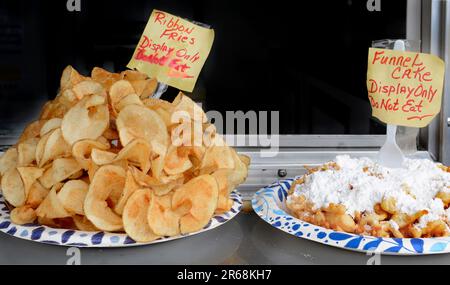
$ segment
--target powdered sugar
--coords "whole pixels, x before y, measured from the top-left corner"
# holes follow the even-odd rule
[[[419,220],[419,227],[423,227],[429,221],[443,216],[447,216],[442,201],[434,196],[440,192],[448,192],[450,185],[450,174],[439,168],[436,163],[425,159],[405,159],[404,168],[398,169],[392,169],[384,167],[367,158],[351,158],[347,155],[337,156],[335,161],[339,169],[330,169],[323,171],[318,171],[306,176],[304,184],[297,185],[293,195],[303,195],[314,204],[315,209],[326,207],[331,203],[345,205],[347,213],[353,216],[357,212],[374,212],[374,206],[385,198],[394,197],[398,211],[411,215],[423,210],[429,212]]]

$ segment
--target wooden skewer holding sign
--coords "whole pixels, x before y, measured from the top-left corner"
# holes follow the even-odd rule
[[[398,146],[396,142],[396,135],[397,125],[391,124],[387,124],[386,140],[384,144],[381,148],[378,154],[378,160],[380,164],[386,167],[395,168],[401,168],[404,160],[404,156],[401,150]],[[405,45],[404,41],[400,40],[396,40],[394,46],[394,50],[405,51]]]

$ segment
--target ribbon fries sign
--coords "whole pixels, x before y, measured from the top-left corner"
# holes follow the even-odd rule
[[[369,48],[367,80],[368,95],[372,108],[372,115],[385,123],[413,127],[425,127],[440,112],[443,86],[444,70],[444,62],[436,56],[428,54],[373,48]]]
[[[126,67],[130,68],[134,68],[149,75],[151,77],[156,77],[158,81],[185,91],[192,92],[199,74],[211,49],[214,38],[214,30],[203,27],[178,17],[162,11],[154,10],[151,15],[132,58]]]

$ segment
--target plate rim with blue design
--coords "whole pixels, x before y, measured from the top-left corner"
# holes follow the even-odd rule
[[[300,220],[289,214],[286,208],[285,203],[288,191],[293,181],[299,177],[280,180],[263,188],[262,188],[254,194],[252,201],[252,208],[259,217],[272,226],[291,235],[323,244],[347,250],[368,253],[374,253],[386,255],[425,255],[450,253],[450,237],[424,238],[387,238],[361,235],[344,232],[336,231],[322,227]]]
[[[199,234],[203,232],[211,230],[224,224],[235,217],[242,210],[242,198],[240,194],[237,190],[233,190],[229,196],[233,201],[233,205],[229,211],[219,214],[214,215],[208,224],[202,230],[187,234],[180,235],[172,237],[162,237],[156,240],[149,242],[137,242],[132,239],[125,233],[115,233],[99,231],[92,232],[86,231],[67,229],[54,228],[37,224],[18,225],[13,223],[10,218],[10,212],[3,196],[0,191],[0,231],[13,237],[35,242],[47,244],[74,247],[94,247],[98,248],[121,247],[139,246],[159,243],[178,239]]]

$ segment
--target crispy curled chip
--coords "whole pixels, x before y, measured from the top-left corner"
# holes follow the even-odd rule
[[[57,96],[54,101],[59,103],[60,105],[64,106],[67,110],[74,106],[79,100],[76,95],[75,92],[74,93],[72,89],[64,89],[66,90],[62,90]]]
[[[53,186],[48,195],[36,210],[37,217],[51,219],[70,217],[71,215],[64,207],[58,197],[56,191],[63,185],[59,184]]]
[[[156,79],[137,79],[135,80],[130,80],[130,82],[134,89],[137,95],[141,98],[148,98],[153,95],[157,88],[158,83]]]
[[[31,123],[26,127],[25,128],[18,140],[18,143],[22,142],[31,138],[34,138],[39,136],[41,127],[47,121],[45,120],[38,120]]]
[[[151,167],[150,160],[151,151],[151,147],[147,141],[139,138],[132,141],[128,144],[117,154],[116,161],[121,160],[127,160],[131,164],[137,166],[141,169],[143,173],[147,173]]]
[[[124,97],[115,105],[114,106],[117,112],[119,112],[124,108],[129,105],[138,105],[143,106],[143,104],[142,102],[137,94],[129,94]]]
[[[230,148],[232,155],[234,163],[234,167],[232,171],[230,173],[230,183],[235,187],[245,181],[248,175],[248,165],[244,162],[242,161],[240,157],[234,149]]]
[[[109,90],[110,87],[117,81],[121,79],[121,75],[116,73],[113,73],[106,70],[95,66],[91,72],[91,78],[96,81],[102,84],[105,89]]]
[[[172,200],[172,208],[181,216],[180,221],[180,232],[183,234],[197,231],[203,228],[209,221],[212,217],[217,206],[218,196],[218,187],[216,179],[210,175],[205,174],[194,178],[179,188],[175,190]]]
[[[151,188],[154,192],[154,194],[160,196],[164,195],[168,193],[177,187],[182,185],[184,181],[184,175],[162,176],[157,178],[147,175],[136,168],[131,166],[130,170],[137,183],[143,187],[147,187]]]
[[[248,167],[250,164],[251,160],[249,156],[241,154],[237,155],[239,156],[239,158],[241,161],[242,162]]]
[[[119,80],[112,85],[109,92],[110,103],[114,106],[120,102],[125,97],[130,94],[134,94],[135,92],[130,82],[126,80]]]
[[[60,85],[61,89],[64,89],[71,88],[76,84],[86,79],[81,75],[70,65],[69,65],[63,70],[62,75],[60,81]]]
[[[104,142],[99,142],[101,141],[88,139],[86,140],[81,140],[75,143],[72,147],[72,154],[74,158],[75,158],[82,167],[83,169],[87,170],[89,167],[91,159],[90,157],[93,149],[106,150],[110,148],[110,145]]]
[[[84,206],[85,215],[95,226],[101,230],[110,231],[118,231],[124,228],[121,217],[116,214],[108,205],[107,200],[112,192],[118,190],[122,191],[125,184],[126,173],[124,169],[118,166],[112,165],[101,166],[96,172],[91,182],[85,201]]]
[[[91,156],[92,162],[100,166],[102,165],[111,164],[115,159],[117,155],[116,153],[111,152],[99,149],[92,149]]]
[[[3,176],[9,169],[14,168],[17,166],[18,162],[18,153],[17,148],[13,147],[10,147],[0,158],[0,176]]]
[[[12,222],[19,225],[28,224],[32,223],[36,220],[37,216],[35,210],[31,207],[29,205],[25,205],[20,207],[14,208],[11,212],[10,217]]]
[[[159,238],[159,236],[155,234],[149,226],[147,220],[147,216],[150,203],[152,199],[152,192],[148,189],[140,189],[135,191],[128,200],[124,208],[123,215],[123,223],[125,231],[128,235],[136,241],[141,242],[148,242]]]
[[[172,145],[170,145],[167,154],[165,158],[164,171],[169,175],[174,175],[178,174],[183,173],[188,170],[193,166],[189,158],[189,152],[185,151],[180,151],[180,149]]]
[[[84,202],[89,186],[87,183],[81,180],[71,180],[66,182],[57,194],[57,195],[63,206],[68,212],[73,213],[80,215],[84,215],[84,209],[83,211]]]
[[[142,187],[136,182],[136,181],[131,171],[129,169],[126,174],[126,178],[124,187],[123,191],[122,191],[118,201],[114,208],[114,210],[117,214],[121,215],[123,214],[123,210],[130,196],[137,190]]]
[[[149,77],[144,73],[140,72],[136,70],[125,70],[120,73],[121,78],[129,81],[146,79]]]
[[[65,114],[61,126],[62,133],[65,141],[71,145],[80,140],[87,139],[92,139],[94,140],[101,136],[108,127],[109,123],[109,113],[107,105],[105,103],[105,97],[98,95],[89,95],[84,97],[73,107]]]
[[[212,143],[212,145],[207,148],[203,157],[202,160],[199,171],[200,171],[200,174],[209,174],[219,169],[235,169],[235,160],[233,152],[231,148],[227,146],[221,137],[217,135]]]
[[[127,105],[118,115],[116,123],[119,133],[120,140],[123,146],[125,146],[136,138],[140,138],[146,140],[151,146],[154,153],[165,155],[168,146],[169,140],[167,129],[164,123],[157,113],[142,106],[134,105]]]
[[[40,130],[40,137],[42,137],[46,134],[53,130],[60,128],[62,121],[62,119],[60,118],[52,118],[45,122]]]
[[[174,112],[187,112],[187,114],[189,114],[191,120],[196,121],[202,122],[207,122],[207,118],[202,108],[193,101],[187,96],[180,92],[177,97],[176,97],[172,103],[174,107],[173,113]]]
[[[179,224],[180,220],[180,216],[172,210],[172,198],[174,194],[170,193],[163,196],[158,196],[154,195],[151,201],[150,206],[148,212],[148,224],[154,233],[160,236],[175,236],[180,234],[180,228]]]
[[[45,188],[41,185],[39,181],[36,181],[30,188],[27,195],[26,204],[35,209],[39,206],[49,193],[49,190]]]
[[[23,182],[20,176],[20,174],[16,168],[11,168],[4,174],[2,178],[1,183],[2,192],[6,201],[10,203],[12,206],[17,207],[24,205],[26,198],[26,194]]]
[[[38,165],[39,165],[43,157],[45,148],[47,141],[51,134],[51,132],[50,132],[41,137],[36,146],[35,153],[35,160]]]
[[[165,110],[166,111],[170,114],[173,112],[175,107],[174,108],[173,104],[161,99],[152,97],[148,98],[142,99],[143,104],[147,107],[155,111],[159,109]]]
[[[75,215],[71,218],[73,218],[73,221],[77,229],[83,231],[98,231],[100,230],[91,223],[85,216],[78,215]]]
[[[46,141],[42,156],[39,160],[38,166],[43,167],[46,163],[55,159],[56,158],[65,156],[70,155],[71,151],[70,147],[63,138],[61,129],[57,128],[51,132]]]
[[[19,173],[22,180],[25,193],[26,196],[28,196],[29,191],[32,186],[38,178],[42,176],[44,172],[44,169],[36,167],[30,166],[28,167],[18,167],[17,170]]]
[[[44,106],[42,110],[39,118],[41,121],[46,120],[48,120],[54,118],[63,118],[65,114],[68,110],[69,108],[67,105],[63,104],[57,100],[52,100],[54,101],[48,101]]]
[[[100,83],[90,80],[86,80],[76,84],[72,89],[77,99],[80,100],[84,97],[88,95],[101,95],[106,96],[105,91],[103,87]]]
[[[62,181],[68,178],[82,169],[80,165],[74,158],[59,158],[54,160],[50,168],[47,169],[44,173],[39,179],[40,183],[46,188],[50,188],[57,183]]]
[[[217,213],[222,213],[230,210],[233,204],[233,200],[230,199],[229,195],[233,189],[233,185],[230,181],[230,177],[232,170],[226,169],[220,169],[211,174],[216,180],[218,185],[219,192],[218,193],[218,198],[217,207],[215,211]]]

